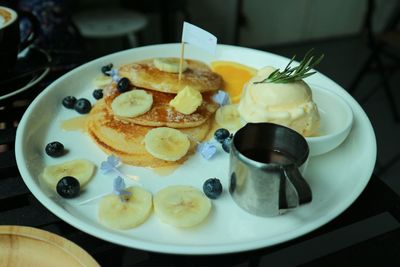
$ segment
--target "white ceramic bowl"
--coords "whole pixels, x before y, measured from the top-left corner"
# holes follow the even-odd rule
[[[314,102],[317,104],[320,115],[321,129],[321,135],[314,137],[305,137],[310,147],[310,156],[317,156],[328,152],[339,146],[347,137],[352,127],[353,121],[353,113],[348,103],[339,95],[327,89],[314,85],[309,84],[312,90]]]

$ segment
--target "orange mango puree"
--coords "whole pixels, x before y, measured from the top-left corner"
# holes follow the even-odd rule
[[[229,95],[232,103],[239,103],[241,95],[244,85],[248,82],[250,78],[256,74],[257,69],[242,64],[230,61],[215,61],[210,63],[211,69],[222,77],[223,81],[223,88]]]

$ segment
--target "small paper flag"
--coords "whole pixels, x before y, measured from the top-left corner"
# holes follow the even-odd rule
[[[206,31],[196,26],[186,22],[185,21],[183,25],[182,38],[182,42],[194,45],[204,50],[213,55],[215,54],[215,52],[217,44],[217,37]]]

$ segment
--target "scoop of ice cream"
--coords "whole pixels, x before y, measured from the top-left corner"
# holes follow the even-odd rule
[[[270,122],[286,126],[295,130],[304,136],[309,136],[316,135],[319,129],[320,119],[317,107],[312,98],[312,93],[310,88],[304,81],[300,81],[289,83],[271,83],[267,82],[261,83],[255,83],[263,80],[269,76],[276,69],[272,67],[266,67],[259,70],[257,73],[245,86],[238,108],[239,113],[243,120],[254,123],[265,122]]]

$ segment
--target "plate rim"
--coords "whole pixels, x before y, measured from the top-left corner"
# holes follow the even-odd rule
[[[373,141],[371,145],[372,152],[371,161],[373,164],[368,168],[369,177],[362,180],[357,183],[357,187],[353,189],[352,193],[356,192],[355,197],[349,198],[337,205],[335,210],[330,212],[329,216],[325,216],[323,222],[317,225],[313,224],[303,225],[299,234],[299,227],[294,231],[289,231],[284,234],[284,238],[280,235],[269,238],[267,243],[264,239],[247,242],[244,249],[243,243],[226,245],[223,246],[219,245],[195,246],[158,243],[151,243],[136,239],[132,247],[132,238],[122,237],[119,234],[117,239],[113,238],[113,234],[107,231],[98,228],[79,220],[74,216],[65,210],[59,207],[49,198],[43,194],[39,187],[28,179],[29,175],[26,165],[22,163],[23,155],[23,149],[21,139],[23,136],[22,131],[22,127],[18,127],[16,136],[15,151],[17,160],[17,164],[23,179],[32,193],[48,210],[75,227],[101,239],[124,246],[156,252],[175,254],[207,255],[241,252],[267,247],[288,241],[306,234],[326,224],[338,216],[348,208],[359,196],[363,191],[371,178],[377,154],[376,140],[374,131],[372,125],[365,112],[353,98],[342,87],[319,71],[318,73],[337,87],[341,89],[340,95],[347,95],[346,100],[349,100],[352,110],[357,109],[357,114],[366,124],[370,136]],[[94,64],[101,61],[105,58],[110,58],[118,54],[128,53],[134,50],[138,50],[165,47],[181,45],[178,43],[171,44],[159,44],[130,49],[118,52],[95,59],[80,66],[65,74],[59,78],[50,85],[37,96],[25,112],[20,122],[20,125],[25,125],[31,113],[31,110],[43,95],[49,91],[68,75],[73,75],[90,64]],[[217,45],[220,47],[225,47],[239,49],[249,50],[290,61],[288,58],[265,51],[243,47],[227,45]]]

